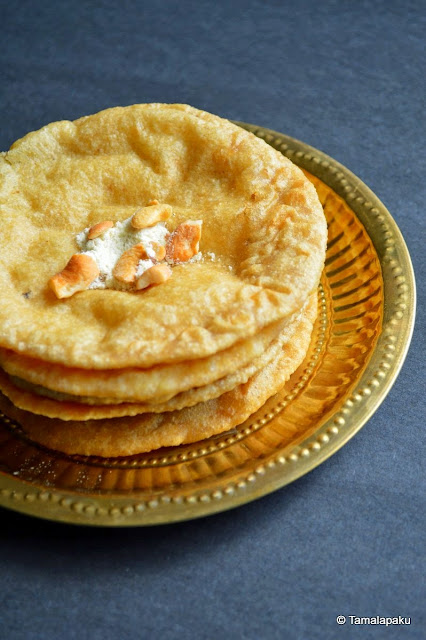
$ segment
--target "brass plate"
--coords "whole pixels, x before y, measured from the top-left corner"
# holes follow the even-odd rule
[[[319,290],[320,312],[307,358],[283,389],[243,424],[229,432],[202,442],[127,458],[107,459],[69,456],[42,448],[27,440],[16,423],[3,416],[0,422],[0,505],[39,517],[77,524],[112,526],[132,526],[172,522],[219,512],[250,501],[284,486],[317,466],[341,447],[362,427],[384,399],[402,366],[412,335],[415,311],[415,282],[410,258],[402,236],[388,211],[372,192],[353,174],[328,156],[290,137],[263,128],[240,123],[280,151],[304,169],[317,188],[329,224],[329,238],[326,264]]]

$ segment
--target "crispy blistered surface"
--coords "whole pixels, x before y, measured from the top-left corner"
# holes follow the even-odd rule
[[[180,410],[156,414],[148,413],[130,417],[66,422],[30,413],[15,406],[0,394],[0,408],[5,414],[18,421],[28,437],[49,448],[71,454],[91,455],[108,457],[132,455],[160,448],[198,441],[228,430],[243,422],[263,405],[267,399],[278,391],[302,361],[308,348],[314,320],[313,308],[304,316],[294,339],[289,341],[272,361],[243,384],[217,398]]]
[[[304,326],[305,319],[315,317],[317,307],[317,302],[315,294],[307,308],[279,334],[260,356],[226,376],[210,384],[185,391],[170,398],[162,398],[156,403],[130,403],[122,402],[118,405],[114,399],[106,398],[101,404],[94,398],[78,397],[50,392],[47,388],[29,385],[22,380],[14,378],[7,380],[0,373],[0,389],[19,406],[52,418],[60,418],[64,420],[82,420],[118,417],[126,415],[131,416],[149,412],[158,413],[174,411],[216,398],[242,384],[271,362],[290,341],[299,339],[298,333]]]
[[[324,258],[326,228],[322,210],[314,189],[299,170],[263,141],[224,120],[183,105],[152,104],[112,109],[72,122],[56,122],[19,140],[0,160],[0,199],[2,232],[0,240],[1,282],[0,345],[44,360],[82,368],[146,367],[161,363],[206,357],[256,333],[261,327],[297,312],[317,285]],[[201,251],[215,254],[215,260],[179,265],[173,268],[173,277],[160,286],[133,293],[119,291],[85,290],[66,300],[58,300],[46,285],[51,275],[62,270],[71,255],[76,252],[75,234],[103,220],[122,220],[153,199],[172,205],[171,229],[187,219],[204,221]]]
[[[113,397],[120,401],[141,402],[156,402],[164,398],[169,398],[189,389],[206,385],[226,376],[260,356],[283,329],[283,324],[279,322],[269,326],[251,338],[237,343],[228,349],[207,358],[165,365],[160,365],[147,369],[132,368],[105,370],[91,370],[71,368],[58,364],[53,364],[0,348],[0,366],[11,376],[18,377],[34,385],[40,385],[58,393],[105,398]]]
[[[262,355],[227,376],[207,385],[182,392],[169,399],[165,399],[156,404],[150,403],[142,403],[114,402],[113,398],[104,399],[100,403],[94,398],[80,397],[58,394],[41,387],[29,385],[20,379],[12,378],[6,380],[0,371],[0,389],[19,407],[33,411],[34,413],[64,420],[86,420],[138,415],[144,413],[164,413],[189,407],[216,398],[242,384],[264,367],[278,355],[285,343],[290,340],[286,337],[291,333],[287,330],[274,340]],[[299,320],[296,325],[301,325]]]

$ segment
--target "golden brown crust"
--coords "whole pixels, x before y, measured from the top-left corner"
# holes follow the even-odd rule
[[[8,416],[18,421],[29,438],[49,448],[71,454],[90,455],[108,457],[127,456],[165,447],[198,441],[228,430],[240,424],[261,407],[267,399],[276,393],[302,361],[308,348],[313,324],[313,317],[305,317],[297,340],[290,341],[275,359],[246,382],[220,397],[182,410],[159,414],[144,414],[133,417],[67,422],[35,415],[17,408],[0,394],[0,407]]]
[[[73,122],[56,122],[18,141],[0,162],[0,202],[3,211],[0,259],[4,277],[0,283],[0,346],[52,362],[88,369],[98,369],[153,365],[207,357],[257,333],[261,328],[297,312],[317,285],[323,262],[326,231],[322,209],[312,187],[298,168],[258,138],[226,121],[184,105],[164,105],[154,104],[112,109]],[[151,287],[141,295],[122,291],[87,290],[59,302],[47,289],[46,283],[76,249],[73,238],[79,231],[104,219],[120,220],[154,197],[173,206],[173,228],[188,218],[203,219],[203,250],[216,254],[216,261],[175,266],[172,278],[160,287]],[[12,248],[9,243],[10,236],[16,239]]]
[[[269,145],[228,121],[185,105],[152,104],[112,109],[75,121],[54,123],[17,141],[0,160],[0,202],[1,208],[0,265],[5,276],[0,281],[0,390],[0,407],[21,423],[28,436],[43,445],[69,453],[106,456],[128,455],[202,439],[239,425],[280,388],[306,355],[316,311],[316,291],[325,256],[326,228],[323,212],[314,188],[299,169]],[[134,229],[144,229],[170,218],[170,233],[165,248],[152,244],[155,255],[139,244],[124,252],[115,266],[114,277],[127,285],[120,290],[88,288],[100,271],[89,255],[74,254],[63,271],[50,278],[76,250],[75,236],[84,229],[94,242],[114,224],[129,218]],[[97,261],[108,259],[109,247],[102,247]],[[201,225],[203,230],[202,253],[193,258],[200,248]],[[155,229],[145,232],[158,240]],[[150,256],[150,263],[138,265]]]
[[[61,396],[41,387],[37,388],[27,384],[22,380],[8,378],[0,369],[0,390],[20,408],[31,411],[36,414],[64,420],[81,420],[98,419],[137,415],[146,412],[162,413],[185,408],[217,397],[231,390],[239,384],[245,383],[250,377],[263,368],[290,342],[295,343],[304,339],[303,330],[306,320],[312,321],[316,314],[317,304],[316,296],[313,296],[306,308],[272,343],[262,355],[228,375],[208,385],[187,390],[174,396],[161,398],[155,402],[137,403],[122,402],[118,404],[106,397],[105,403],[96,403],[96,398],[88,398],[89,402],[85,402],[83,398],[76,398],[72,396]]]
[[[21,378],[35,385],[40,385],[57,392],[79,396],[116,397],[122,401],[126,399],[133,402],[149,401],[154,402],[164,397],[171,397],[185,390],[206,385],[226,376],[238,368],[246,365],[261,354],[284,329],[283,323],[277,323],[265,329],[249,339],[238,343],[229,349],[208,358],[158,366],[148,369],[135,368],[104,370],[89,370],[65,367],[29,357],[0,348],[0,366],[11,376]]]

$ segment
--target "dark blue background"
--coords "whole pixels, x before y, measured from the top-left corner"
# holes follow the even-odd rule
[[[147,529],[85,529],[34,520],[5,510],[0,511],[0,639],[80,638],[242,639],[425,638],[424,543],[424,339],[425,221],[424,104],[425,92],[423,51],[426,5],[420,0],[232,1],[75,1],[5,2],[0,3],[0,148],[6,150],[15,139],[53,120],[77,118],[110,106],[152,101],[185,102],[229,118],[254,123],[286,133],[326,152],[358,175],[388,207],[404,235],[413,259],[419,287],[419,315],[411,349],[402,372],[385,402],[358,435],[328,461],[292,485],[249,505],[207,519]],[[338,614],[364,616],[412,616],[412,626],[407,628],[337,626]]]

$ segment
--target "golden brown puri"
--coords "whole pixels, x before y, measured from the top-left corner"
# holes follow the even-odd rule
[[[6,414],[18,420],[29,437],[50,448],[83,455],[122,456],[199,440],[239,425],[277,391],[299,365],[307,351],[317,306],[316,290],[324,260],[326,236],[325,220],[316,192],[300,170],[266,143],[227,121],[185,105],[151,104],[112,109],[72,122],[56,122],[16,142],[8,153],[0,155],[0,267],[5,272],[0,287],[3,303],[0,314],[0,403]],[[94,233],[130,217],[141,225],[154,202],[165,210],[170,232],[192,219],[203,229],[198,260],[172,265],[172,276],[142,291],[87,289],[58,300],[48,284],[79,250],[75,237],[85,228]]]
[[[18,377],[34,385],[40,385],[54,391],[67,394],[104,398],[113,397],[117,400],[126,400],[130,402],[153,402],[170,397],[192,388],[207,385],[225,376],[246,365],[261,354],[284,329],[284,323],[280,321],[270,325],[250,338],[238,342],[228,349],[218,352],[207,358],[155,366],[147,369],[133,368],[98,370],[79,369],[47,362],[0,348],[0,365],[9,375]]]
[[[324,259],[326,227],[321,206],[313,187],[298,168],[263,141],[227,121],[184,105],[151,104],[111,109],[71,122],[56,122],[17,141],[8,153],[0,155],[0,200],[2,233],[0,239],[1,296],[0,319],[0,346],[30,356],[69,367],[93,369],[148,367],[208,357],[252,336],[271,323],[288,319],[298,311],[316,288]],[[172,277],[161,285],[135,294],[123,291],[86,290],[59,301],[47,287],[50,276],[62,270],[76,250],[75,235],[82,230],[103,220],[123,220],[154,198],[173,207],[172,229],[188,218],[204,221],[200,251],[213,253],[216,259],[174,267]]]
[[[305,325],[305,319],[315,317],[317,306],[317,297],[313,295],[307,306],[290,325],[285,328],[282,332],[263,353],[245,366],[210,384],[182,392],[167,400],[156,403],[134,403],[122,402],[118,404],[113,402],[97,403],[95,398],[88,398],[89,402],[84,398],[65,396],[34,385],[30,385],[18,379],[8,377],[0,369],[0,390],[19,407],[37,414],[53,418],[59,418],[65,421],[72,420],[88,420],[138,415],[142,413],[163,413],[181,409],[216,398],[221,395],[246,382],[270,362],[275,359],[288,343],[300,339],[299,332]]]
[[[302,325],[295,338],[285,345],[278,356],[245,383],[215,399],[182,410],[159,414],[148,413],[133,417],[67,422],[35,415],[16,407],[4,396],[0,394],[0,408],[4,413],[20,423],[27,437],[49,448],[71,454],[90,455],[108,457],[126,456],[161,448],[199,441],[228,430],[242,423],[262,406],[266,400],[277,392],[303,360],[309,345],[315,314],[311,308],[309,316],[303,317]]]

